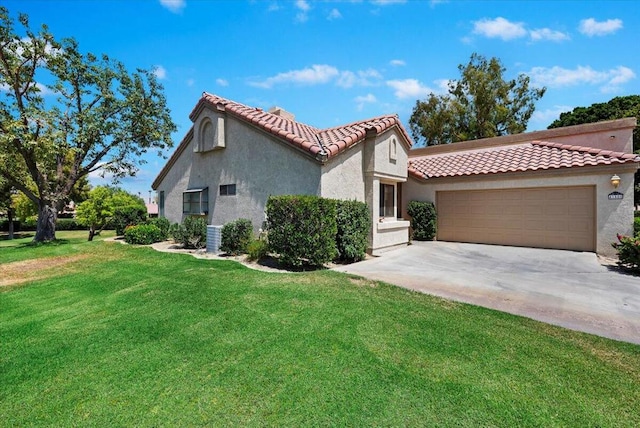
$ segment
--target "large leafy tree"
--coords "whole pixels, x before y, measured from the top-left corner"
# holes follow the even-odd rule
[[[73,39],[56,40],[44,25],[38,32],[31,30],[26,14],[18,17],[20,32],[15,29],[14,22],[6,8],[0,7],[0,176],[35,203],[38,208],[38,221],[35,241],[55,240],[55,222],[58,211],[62,208],[78,181],[92,172],[100,170],[113,176],[115,180],[135,173],[141,161],[140,156],[150,149],[162,150],[172,145],[170,134],[175,130],[161,86],[152,72],[144,70],[128,71],[123,64],[104,55],[82,54]]]
[[[555,128],[609,120],[620,119],[630,117],[636,117],[640,122],[640,95],[629,95],[625,96],[616,97],[607,102],[601,103],[595,103],[587,107],[576,107],[570,112],[561,113],[559,118],[552,122],[548,128]],[[640,153],[640,127],[636,126],[633,133],[633,149],[634,153]],[[634,199],[636,205],[640,204],[640,173],[636,173],[635,178],[635,184]]]
[[[459,65],[460,79],[448,81],[448,93],[443,95],[430,94],[426,100],[417,100],[409,123],[414,139],[427,145],[435,145],[519,133],[524,131],[535,108],[535,102],[544,95],[546,88],[529,88],[530,80],[528,76],[522,74],[513,80],[505,80],[503,75],[506,70],[498,59],[494,57],[488,60],[483,56],[473,53],[467,65]]]

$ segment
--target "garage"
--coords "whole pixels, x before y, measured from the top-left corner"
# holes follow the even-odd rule
[[[437,239],[443,241],[479,243],[586,251],[595,251],[596,243],[595,227],[596,223],[595,186],[567,186],[555,187],[479,190],[441,191],[436,192],[436,205],[438,213],[438,224]]]

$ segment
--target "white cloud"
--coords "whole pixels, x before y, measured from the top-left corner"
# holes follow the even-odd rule
[[[498,17],[492,20],[490,19],[484,19],[474,22],[474,28],[473,33],[481,35],[490,38],[499,38],[505,41],[526,36],[528,31],[524,28],[524,24],[520,22],[511,22],[502,17]]]
[[[377,101],[376,97],[372,94],[370,93],[365,96],[357,96],[354,100],[357,104],[357,110],[360,111],[363,109],[365,104],[368,104],[377,102]]]
[[[349,71],[342,71],[336,83],[337,85],[345,88],[349,88],[355,86],[371,86],[376,84],[382,77],[379,72],[373,69],[368,69],[355,72]]]
[[[278,74],[268,78],[260,82],[252,82],[249,84],[256,87],[271,88],[277,84],[294,83],[292,84],[310,85],[327,83],[338,76],[340,73],[337,68],[327,65],[313,65],[312,67],[299,70],[294,70]]]
[[[296,0],[295,5],[295,6],[300,12],[297,13],[296,18],[296,22],[303,23],[307,21],[308,19],[308,13],[311,8],[310,4],[305,0]]]
[[[598,71],[593,69],[589,66],[579,66],[574,69],[567,69],[556,66],[550,68],[542,67],[533,67],[527,74],[532,78],[532,83],[538,86],[561,87],[572,86],[580,84],[599,85],[602,92],[614,92],[619,90],[619,86],[637,77],[632,69],[622,66],[603,71]]]
[[[278,3],[274,2],[272,3],[270,3],[267,9],[268,12],[274,12],[280,10],[280,7]]]
[[[181,13],[182,11],[186,6],[186,1],[184,0],[159,0],[161,5],[173,13]]]
[[[422,84],[416,79],[406,79],[402,80],[390,80],[385,83],[396,91],[394,93],[398,99],[413,98],[419,99],[427,97],[429,94],[434,92],[432,89]]]
[[[389,64],[392,66],[405,66],[406,64],[407,63],[403,60],[397,59],[392,59]]]
[[[610,19],[605,21],[599,22],[593,18],[590,18],[580,21],[579,30],[581,33],[586,35],[590,37],[597,36],[601,36],[613,33],[618,30],[623,28],[623,24],[622,20],[618,19]]]
[[[162,80],[166,78],[167,74],[166,70],[163,66],[159,65],[158,65],[154,67],[153,74],[160,80]]]
[[[328,20],[332,20],[341,19],[342,17],[342,15],[338,9],[335,8],[331,10],[327,17]]]
[[[533,41],[539,41],[543,40],[554,41],[558,42],[570,39],[569,35],[565,33],[547,28],[542,28],[530,31],[530,36]]]
[[[561,105],[557,105],[550,109],[542,110],[535,110],[531,118],[531,121],[539,124],[546,127],[552,122],[557,119],[558,119],[561,113],[567,112],[571,111],[574,107]]]
[[[215,80],[216,84],[220,86],[225,87],[229,86],[229,82],[225,79],[221,78],[219,78]]]
[[[188,78],[186,82],[187,86],[192,87],[195,83],[195,79],[191,78],[189,80]]]
[[[253,81],[248,83],[249,85],[268,89],[280,84],[316,85],[321,84],[325,84],[334,82],[337,86],[348,88],[355,86],[372,86],[378,84],[383,77],[377,70],[371,69],[356,71],[340,70],[333,66],[323,64],[321,65],[316,65],[298,70],[293,70],[286,72],[276,74],[261,81]]]
[[[406,0],[372,0],[372,3],[376,5],[383,6],[394,4],[401,4],[406,3]]]
[[[46,86],[40,83],[36,83],[36,85],[35,85],[39,90],[40,92],[38,93],[42,96],[46,96],[53,95],[56,94],[50,89]]]

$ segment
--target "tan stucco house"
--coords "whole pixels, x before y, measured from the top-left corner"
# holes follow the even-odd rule
[[[411,150],[412,141],[397,116],[387,115],[326,129],[319,129],[296,121],[293,115],[277,107],[264,111],[205,92],[190,115],[193,125],[151,186],[158,192],[159,215],[180,223],[187,215],[205,216],[209,224],[223,224],[241,217],[251,219],[256,229],[262,226],[266,201],[270,195],[309,194],[338,199],[353,199],[366,202],[370,206],[372,227],[369,239],[369,252],[375,255],[408,242],[409,226],[405,208],[410,200],[433,201],[438,211],[438,239],[443,240],[566,249],[612,254],[616,233],[631,233],[633,217],[633,176],[640,160],[632,152],[632,134],[636,119],[626,119]],[[612,178],[619,177],[617,188],[612,183]]]
[[[409,222],[398,217],[398,186],[407,180],[408,151],[413,143],[396,115],[382,116],[328,129],[320,129],[294,121],[293,115],[277,107],[268,111],[243,105],[205,92],[190,115],[193,125],[153,183],[152,188],[158,192],[160,215],[179,223],[187,215],[205,215],[208,223],[221,225],[238,218],[250,218],[257,230],[265,219],[264,208],[269,195],[308,194],[331,198],[364,201],[370,207],[373,226],[369,238],[369,252],[377,254],[395,246],[407,243]]]

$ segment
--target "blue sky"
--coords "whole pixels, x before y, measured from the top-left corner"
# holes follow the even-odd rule
[[[123,62],[128,68],[153,68],[164,86],[168,104],[179,130],[173,135],[176,146],[191,126],[188,116],[204,90],[253,106],[265,108],[278,105],[295,114],[297,120],[320,128],[333,126],[388,113],[398,113],[406,127],[416,100],[424,98],[431,92],[442,93],[447,80],[459,78],[457,65],[467,63],[472,53],[501,59],[509,79],[521,73],[529,75],[534,85],[548,87],[545,96],[539,101],[528,131],[544,129],[565,110],[607,101],[615,96],[640,94],[640,65],[636,49],[640,40],[640,8],[635,1],[404,1],[400,0],[324,1],[214,1],[192,0],[83,1],[7,0],[2,2],[15,17],[19,11],[29,15],[33,27],[45,23],[56,37],[75,37],[83,52],[104,53]],[[136,177],[125,179],[120,185],[147,198],[150,185],[165,161],[151,153]]]

